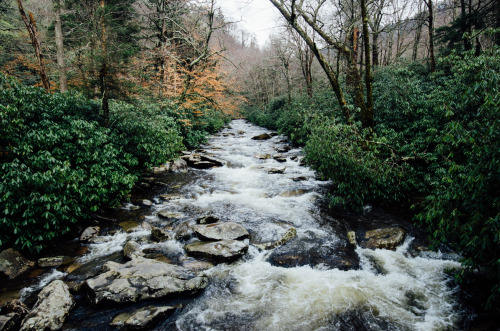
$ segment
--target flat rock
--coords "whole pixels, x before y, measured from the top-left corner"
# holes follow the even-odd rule
[[[71,260],[71,258],[67,256],[57,256],[53,257],[49,257],[41,258],[37,261],[38,266],[43,268],[50,267],[57,267],[67,263]]]
[[[153,204],[153,202],[147,199],[143,199],[138,201],[139,205],[141,205],[143,207],[151,207]]]
[[[222,160],[211,155],[200,155],[201,160],[203,161],[210,162],[216,167],[221,167],[228,164],[227,163],[225,160]]]
[[[242,226],[236,223],[232,222],[226,222],[224,223],[219,223],[204,225],[197,225],[193,227],[195,233],[200,239],[209,240],[236,240],[245,238],[249,236],[248,231]]]
[[[394,227],[389,228],[385,228],[372,230],[365,232],[365,237],[366,241],[362,243],[362,246],[373,249],[379,248],[380,249],[389,249],[393,250],[403,242],[405,238],[406,234],[404,230],[400,228]]]
[[[222,241],[208,242],[198,242],[187,245],[185,247],[186,252],[190,255],[197,257],[207,258],[208,259],[221,262],[226,262],[233,261],[239,258],[245,254],[248,249],[248,245],[241,241],[233,240],[220,240]]]
[[[198,169],[209,169],[215,167],[217,167],[217,164],[213,163],[209,161],[197,161],[199,162],[194,162],[191,164],[189,165],[193,168]]]
[[[211,268],[215,265],[211,263],[206,261],[201,261],[195,260],[193,261],[187,261],[183,262],[182,266],[190,270],[197,272],[203,271]]]
[[[34,262],[29,260],[16,250],[10,248],[5,250],[0,253],[0,275],[4,275],[10,279],[13,279],[31,269],[35,266]]]
[[[167,306],[162,307],[150,306],[146,306],[134,312],[130,313],[123,313],[116,316],[110,324],[110,326],[120,329],[124,328],[128,329],[137,330],[142,330],[154,328],[161,320],[170,315],[179,307]]]
[[[88,298],[91,303],[96,305],[108,302],[113,303],[119,303],[136,302],[175,295],[195,293],[205,288],[208,284],[208,279],[204,276],[199,276],[185,268],[167,263],[141,257],[138,257],[124,264],[121,264],[111,261],[104,264],[102,273],[94,278],[88,279],[85,283]]]
[[[93,226],[91,227],[87,227],[82,233],[80,237],[80,241],[84,242],[89,240],[99,235],[100,231],[100,227],[98,226]]]
[[[122,228],[123,230],[124,231],[128,233],[132,232],[138,228],[140,227],[140,226],[139,222],[135,221],[124,221],[119,223],[118,222],[118,226]]]
[[[37,302],[31,311],[27,314],[22,323],[21,330],[57,330],[62,328],[64,322],[75,303],[67,285],[62,280],[54,280],[39,293]]]
[[[271,138],[272,137],[271,135],[267,133],[263,133],[263,134],[258,135],[251,138],[253,140],[267,140]]]

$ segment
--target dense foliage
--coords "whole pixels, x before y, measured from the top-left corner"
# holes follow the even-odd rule
[[[498,194],[500,187],[500,84],[500,50],[496,48],[477,57],[472,51],[460,54],[453,53],[438,63],[438,71],[430,73],[419,63],[401,63],[377,69],[374,81],[374,109],[376,124],[373,132],[362,131],[358,122],[348,125],[337,119],[341,117],[337,104],[322,103],[325,93],[316,94],[310,102],[304,102],[304,96],[298,97],[289,105],[283,98],[275,99],[263,110],[254,108],[247,110],[248,118],[261,125],[277,129],[305,147],[306,159],[324,178],[332,180],[337,186],[332,195],[332,203],[341,204],[352,209],[358,209],[369,202],[396,203],[415,207],[417,221],[428,229],[434,244],[446,243],[462,253],[464,265],[470,269],[481,269],[489,274],[495,283],[491,298],[500,290],[500,252],[498,248],[500,239],[500,199]]]
[[[106,127],[99,112],[100,104],[75,93],[59,94],[49,94],[37,88],[24,86],[0,74],[0,178],[0,224],[2,228],[0,235],[0,247],[13,245],[27,251],[40,251],[53,239],[69,232],[76,223],[88,217],[104,206],[113,206],[126,198],[142,170],[146,167],[160,164],[176,156],[184,147],[183,141],[191,145],[202,141],[208,131],[218,129],[225,124],[227,117],[215,112],[207,112],[201,116],[208,124],[188,128],[176,118],[176,111],[174,107],[143,104],[138,106],[117,102],[112,104],[110,127]],[[199,137],[193,142],[192,136]]]

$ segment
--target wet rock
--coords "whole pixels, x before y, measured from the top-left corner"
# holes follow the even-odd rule
[[[186,240],[192,237],[194,233],[193,228],[189,221],[185,221],[180,224],[173,229],[175,239],[180,240]]]
[[[184,217],[184,214],[182,213],[176,212],[172,212],[165,211],[157,213],[157,216],[164,219],[179,219]]]
[[[214,265],[211,263],[206,261],[190,260],[188,261],[183,262],[182,266],[186,268],[195,272],[198,272],[206,270],[212,268]]]
[[[31,269],[35,266],[34,262],[29,260],[17,251],[11,248],[5,250],[0,253],[0,275],[4,275],[10,279],[13,279]]]
[[[202,239],[207,240],[236,240],[245,238],[249,236],[248,231],[242,226],[236,223],[232,222],[227,222],[225,223],[219,223],[204,225],[197,225],[193,227],[195,234]]]
[[[256,154],[255,153],[254,158],[261,159],[267,159],[271,158],[271,155],[269,154]]]
[[[177,159],[171,164],[170,169],[171,172],[186,172],[187,170],[187,162],[183,159]]]
[[[146,182],[138,182],[136,185],[136,187],[144,189],[148,189],[151,188],[151,184],[150,184]]]
[[[241,135],[246,133],[244,132],[246,131],[241,130],[238,130],[237,133]]]
[[[285,153],[291,150],[291,147],[289,146],[285,146],[277,148],[277,152],[280,153]]]
[[[300,177],[296,177],[292,179],[292,180],[296,182],[300,181],[304,181],[308,180],[308,178],[304,176],[298,176]]]
[[[297,233],[296,229],[292,227],[292,228],[288,229],[285,233],[278,241],[266,243],[259,244],[255,244],[256,247],[262,250],[269,250],[275,248],[284,244],[292,239],[297,236]]]
[[[191,164],[190,166],[196,169],[209,169],[215,167],[217,167],[217,165],[211,162],[207,161],[199,161]]]
[[[211,215],[207,215],[209,216],[204,216],[197,219],[196,218],[196,223],[199,224],[210,224],[217,223],[219,220],[220,219],[216,217]]]
[[[307,264],[307,259],[304,255],[289,253],[284,253],[286,254],[274,255],[270,257],[270,262],[272,265],[286,267],[293,267],[302,266]]]
[[[143,199],[139,201],[138,200],[138,204],[143,207],[151,207],[153,204],[153,202],[147,199]]]
[[[66,283],[71,293],[76,294],[78,294],[80,291],[82,287],[83,283],[79,281],[66,281]]]
[[[202,161],[210,162],[216,167],[221,167],[228,164],[227,163],[225,160],[223,160],[219,159],[211,155],[201,155],[200,157]]]
[[[271,135],[267,133],[263,133],[263,134],[258,135],[251,138],[253,140],[267,140],[271,138],[272,137]]]
[[[353,245],[357,245],[356,234],[354,231],[348,231],[347,234],[348,239],[349,243]]]
[[[285,172],[286,168],[287,167],[282,167],[284,168],[272,168],[268,170],[268,173],[271,174],[283,174]]]
[[[286,157],[284,157],[284,156],[280,154],[275,154],[277,155],[273,155],[273,159],[277,161],[278,162],[283,163],[287,161]]]
[[[404,230],[400,228],[394,227],[386,228],[367,231],[364,238],[368,240],[362,243],[363,247],[374,249],[378,248],[381,249],[389,249],[393,250],[403,242],[405,238],[406,234]]]
[[[159,196],[160,198],[161,199],[165,201],[169,201],[182,199],[182,196],[178,194],[164,194]]]
[[[37,302],[32,310],[27,314],[22,323],[21,330],[57,330],[61,328],[70,311],[74,307],[75,303],[67,285],[63,281],[55,280],[48,285],[39,293]]]
[[[28,307],[24,304],[24,303],[17,299],[8,302],[2,307],[1,311],[6,314],[15,313],[21,315],[23,318],[29,311]],[[2,330],[1,327],[0,330]]]
[[[0,315],[0,330],[3,331],[12,331],[19,330],[19,326],[22,320],[22,316],[16,313],[9,313],[5,315]]]
[[[233,261],[239,258],[245,254],[248,249],[248,245],[240,241],[234,240],[220,240],[222,241],[210,242],[198,242],[187,245],[185,247],[186,252],[190,255],[197,257],[207,258],[208,259],[221,262],[228,262]]]
[[[124,264],[109,261],[103,267],[103,273],[94,278],[88,279],[85,283],[88,298],[91,303],[96,305],[108,302],[117,303],[137,302],[150,299],[161,298],[173,295],[188,294],[194,293],[204,289],[208,284],[208,279],[204,276],[199,276],[185,268],[178,266],[162,262],[141,257],[138,257]]]
[[[125,221],[123,222],[118,223],[118,226],[122,228],[123,230],[124,231],[128,233],[132,232],[141,226],[140,225],[137,221]]]
[[[167,164],[158,167],[154,167],[151,169],[154,174],[161,174],[169,171],[170,166],[171,165],[167,163]]]
[[[37,262],[38,266],[43,268],[50,267],[56,267],[60,266],[69,262],[71,258],[67,256],[54,256],[56,257],[52,257],[40,258]]]
[[[150,223],[146,222],[142,222],[141,225],[140,225],[142,229],[149,231],[151,231],[153,227],[152,226]]]
[[[150,306],[146,306],[134,312],[130,313],[123,313],[116,316],[110,324],[110,326],[120,329],[125,328],[131,330],[142,330],[154,328],[161,320],[170,315],[179,307],[168,306],[160,307]]]
[[[84,242],[89,240],[98,236],[100,232],[100,227],[98,226],[93,226],[91,227],[87,227],[83,232],[80,237],[80,241]]]
[[[124,256],[130,259],[136,258],[136,257],[140,256],[144,256],[144,253],[142,252],[141,247],[137,242],[133,241],[129,241],[124,245],[123,249],[123,252]]]
[[[287,191],[280,194],[281,197],[294,197],[299,196],[304,194],[306,192],[303,190],[293,190],[291,191]]]
[[[156,227],[153,227],[151,231],[151,239],[156,242],[162,242],[170,240],[172,240],[172,236],[167,230]]]

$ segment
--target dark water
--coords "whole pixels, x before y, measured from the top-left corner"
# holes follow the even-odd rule
[[[134,198],[151,198],[154,203],[153,207],[137,209],[131,204],[108,215],[120,221],[147,222],[159,227],[174,228],[184,222],[191,224],[199,217],[209,215],[241,224],[250,231],[249,252],[240,260],[230,264],[221,264],[204,271],[211,280],[206,290],[197,296],[173,298],[117,307],[91,307],[80,294],[77,298],[78,304],[63,328],[69,330],[107,330],[113,317],[124,311],[133,311],[144,305],[183,305],[173,315],[162,322],[156,329],[199,330],[437,330],[458,329],[464,314],[456,295],[457,290],[445,270],[461,267],[454,255],[421,251],[416,248],[423,244],[423,236],[406,221],[404,215],[390,214],[369,205],[361,214],[334,214],[328,210],[326,196],[330,183],[316,180],[314,172],[300,164],[300,149],[288,149],[283,137],[275,136],[271,140],[257,141],[251,137],[269,131],[240,120],[234,120],[229,127],[211,138],[204,151],[228,162],[227,166],[205,170],[190,169],[188,173],[167,173],[154,180],[167,184],[163,188],[143,189]],[[172,262],[181,264],[193,259],[186,256],[183,248],[186,243],[174,240],[153,244],[149,239],[150,231],[139,228],[127,234],[115,224],[110,224],[98,242],[88,245],[88,251],[76,260],[81,267],[70,273],[56,270],[41,276],[37,281],[44,283],[53,278],[76,282],[98,273],[103,263],[110,260],[124,262],[120,251],[127,240],[136,240],[145,249]],[[360,238],[368,228],[399,226],[405,228],[409,234],[404,244],[395,251],[363,249],[347,243],[347,231],[355,231]],[[269,251],[260,251],[253,244],[278,240],[291,226],[297,230],[297,237],[285,244]],[[255,158],[256,154],[278,154],[278,149],[287,162]],[[177,213],[179,218],[164,220],[155,215],[162,210]],[[168,193],[179,194],[183,198],[165,202],[158,195]],[[271,168],[285,168],[283,175],[268,173]],[[32,290],[24,290],[26,299]]]

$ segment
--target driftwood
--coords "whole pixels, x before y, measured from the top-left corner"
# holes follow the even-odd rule
[[[50,91],[50,82],[47,76],[42,53],[41,46],[39,38],[35,20],[32,12],[28,11],[29,16],[29,20],[23,8],[21,0],[17,0],[19,11],[22,18],[26,26],[39,63],[40,74],[43,86],[48,91]]]

